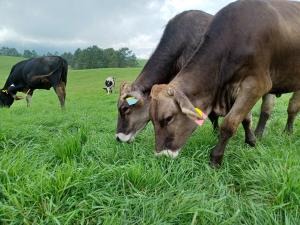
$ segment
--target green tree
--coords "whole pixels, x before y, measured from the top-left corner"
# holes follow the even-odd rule
[[[74,64],[73,63],[73,57],[74,57],[72,53],[70,52],[66,52],[62,54],[61,57],[65,59],[68,63],[70,65]]]
[[[0,49],[0,55],[9,56],[21,56],[21,55],[15,48],[3,47]]]
[[[24,50],[23,57],[27,58],[31,58],[38,57],[38,55],[36,51],[34,50]]]

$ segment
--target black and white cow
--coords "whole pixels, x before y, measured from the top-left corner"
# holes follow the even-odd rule
[[[17,97],[17,92],[22,92],[27,94],[26,98],[27,102],[27,106],[30,106],[31,101],[33,93],[35,89],[45,89],[49,90],[52,86],[53,87],[59,99],[62,109],[64,106],[66,93],[65,89],[67,81],[68,64],[66,60],[58,56],[42,57],[34,58],[22,61],[13,66],[4,86],[0,91],[0,107],[9,107],[13,104],[14,100],[19,100],[23,98],[18,96]]]
[[[108,77],[105,81],[105,87],[102,89],[106,90],[107,94],[111,94],[115,85],[115,78],[113,77]]]

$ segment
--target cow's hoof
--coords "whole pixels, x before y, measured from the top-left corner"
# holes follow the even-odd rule
[[[263,134],[263,130],[256,129],[255,132],[255,136],[258,138],[262,138]]]
[[[292,135],[293,133],[293,129],[289,128],[286,128],[284,131],[284,133],[288,135]]]
[[[223,155],[217,155],[219,156],[211,154],[210,159],[210,165],[212,168],[217,169],[221,167],[223,158]]]
[[[256,139],[253,135],[253,137],[246,139],[245,142],[247,144],[251,147],[255,147],[256,145]]]

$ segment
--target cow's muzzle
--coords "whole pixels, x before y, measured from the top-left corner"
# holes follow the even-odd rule
[[[161,157],[159,156],[166,156],[172,158],[177,158],[180,152],[180,149],[176,150],[172,150],[166,149],[168,150],[163,150],[159,152],[155,152],[155,156]]]
[[[133,133],[127,134],[127,135],[123,133],[117,133],[116,136],[116,140],[119,142],[125,142],[129,143],[129,142],[133,141],[133,140],[135,136]]]

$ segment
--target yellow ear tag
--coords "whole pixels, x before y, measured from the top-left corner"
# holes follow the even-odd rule
[[[200,126],[202,126],[207,118],[207,116],[204,112],[203,114],[203,111],[198,108],[194,108],[195,111],[201,119],[199,119],[195,120],[195,123]]]
[[[195,108],[195,112],[201,117],[203,117],[203,113],[199,108]]]
[[[8,94],[8,91],[6,90],[2,90],[2,92]]]

